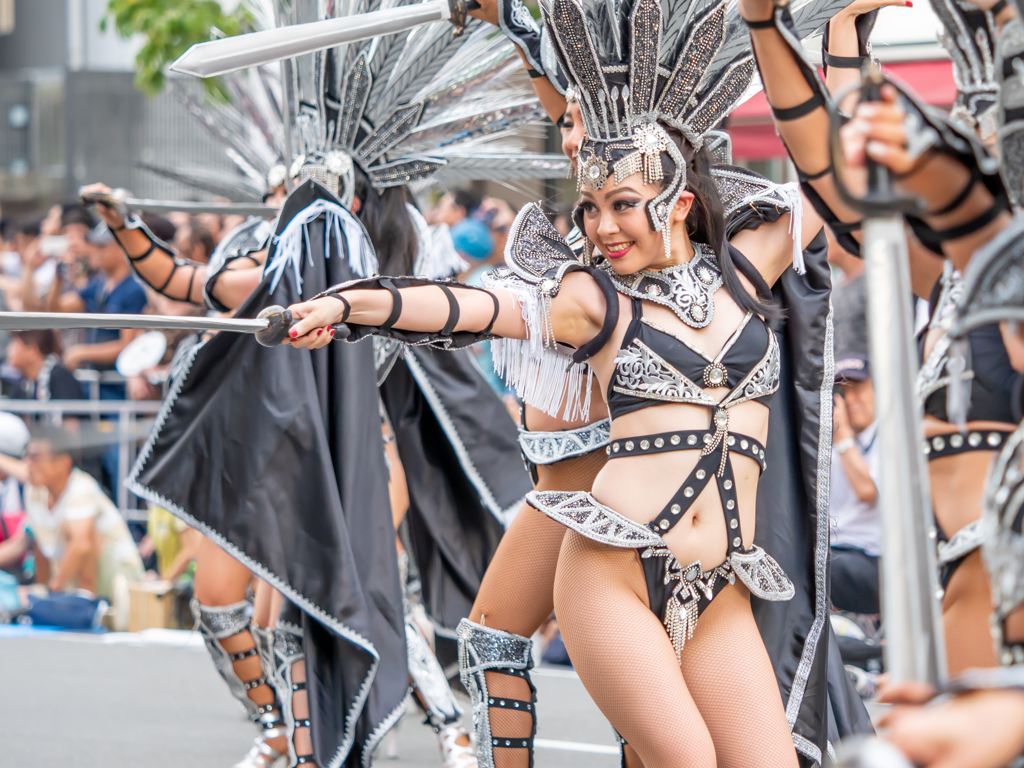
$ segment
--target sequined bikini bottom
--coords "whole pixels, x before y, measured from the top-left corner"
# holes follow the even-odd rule
[[[584,492],[532,491],[526,501],[546,515],[588,538],[612,546],[638,549],[644,570],[651,610],[661,618],[679,658],[686,640],[692,637],[699,616],[726,585],[734,583],[737,577],[756,597],[770,601],[785,601],[794,597],[794,586],[779,564],[758,545],[746,550],[734,550],[723,563],[705,572],[699,560],[684,567],[671,554],[660,535],[595,500],[591,494]]]

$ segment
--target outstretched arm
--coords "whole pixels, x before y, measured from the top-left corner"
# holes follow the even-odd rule
[[[566,111],[566,99],[551,82],[540,61],[540,30],[521,0],[478,0],[478,8],[470,11],[469,15],[499,27],[506,36],[515,46],[531,79],[531,83],[542,106],[552,122],[557,124]]]
[[[204,292],[209,276],[207,265],[178,257],[168,245],[157,241],[144,228],[128,226],[121,214],[112,208],[101,204],[97,206],[97,210],[121,246],[135,271],[144,282],[159,293],[173,300],[202,305],[204,301]],[[226,307],[233,308],[240,306],[260,282],[262,275],[262,266],[252,266],[245,262],[236,262],[227,266],[219,276],[211,292],[215,299]],[[101,183],[83,187],[82,193],[110,193],[110,189]]]
[[[509,289],[484,290],[453,283],[438,284],[401,288],[390,287],[344,289],[289,308],[297,322],[291,329],[289,342],[294,346],[314,349],[324,346],[334,337],[333,326],[341,323],[438,335],[442,337],[461,332],[514,339],[528,339],[530,334],[519,298]],[[593,277],[576,271],[564,277],[556,295],[550,299],[550,326],[556,341],[578,348],[594,338],[602,328],[606,308],[604,296]]]

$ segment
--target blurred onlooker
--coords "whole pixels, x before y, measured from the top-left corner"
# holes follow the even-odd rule
[[[173,239],[165,241],[174,246],[177,253],[184,253],[188,251],[191,234],[191,229],[193,218],[189,213],[177,211],[167,213],[167,218],[175,228],[175,233]]]
[[[98,272],[90,279],[85,287],[78,290],[61,291],[57,286],[51,291],[50,306],[53,310],[65,312],[140,314],[148,302],[143,287],[133,276],[129,263],[121,249],[105,225],[100,225],[86,237],[87,242],[95,247],[89,256],[89,265]],[[132,330],[90,329],[85,335],[85,342],[71,346],[64,353],[64,364],[73,370],[86,365],[100,370],[113,369],[117,356],[139,332]],[[125,397],[124,384],[101,384],[100,399],[121,399]]]
[[[453,243],[459,254],[470,263],[469,269],[462,277],[463,282],[479,287],[483,285],[483,277],[501,262],[500,254],[496,263],[494,259],[495,253],[494,242],[489,229],[483,222],[475,218],[467,218],[457,223],[450,231]],[[505,384],[494,370],[490,341],[473,345],[470,349],[475,356],[479,369],[491,387],[500,395],[504,395],[506,391]]]
[[[836,394],[834,399],[833,422],[834,435],[829,508],[831,535],[831,600],[836,609],[859,614],[878,614],[880,610],[879,583],[879,558],[881,554],[881,526],[877,504],[877,481],[880,459],[876,441],[875,402],[867,356],[850,355],[836,361]]]
[[[467,283],[478,286],[482,285],[482,277],[495,266],[491,261],[494,251],[494,242],[489,229],[483,222],[476,219],[464,219],[452,227],[450,232],[453,243],[456,249],[471,265],[464,278]]]
[[[488,227],[494,242],[494,251],[492,255],[497,257],[494,265],[502,264],[508,234],[515,219],[516,213],[506,201],[498,198],[487,197],[483,200],[474,217],[482,220]]]
[[[163,508],[150,505],[146,535],[139,546],[140,555],[148,558],[150,551],[156,554],[157,573],[160,579],[174,581],[189,571],[197,556],[203,537],[199,531],[192,528]]]
[[[434,225],[442,223],[452,227],[464,219],[473,215],[483,202],[482,197],[471,190],[463,189],[458,189],[453,192],[446,193],[438,202],[436,206],[427,213],[425,217],[429,224]]]
[[[177,230],[174,224],[168,219],[152,213],[143,213],[140,217],[143,222],[156,237],[167,244],[171,244],[175,241]]]
[[[19,371],[22,377],[21,387],[24,398],[40,400],[66,400],[83,399],[85,394],[81,385],[60,361],[60,348],[54,330],[39,330],[13,331],[7,349],[7,363]]]
[[[209,260],[215,248],[215,242],[211,232],[197,223],[191,226],[188,243],[188,249],[178,255],[180,255],[200,263],[207,263]]]
[[[212,213],[198,214],[195,218],[198,225],[210,234],[214,247],[217,245],[226,233],[223,217],[218,214]],[[224,202],[231,202],[225,199]]]
[[[553,226],[563,237],[567,237],[574,225],[571,211],[561,211],[555,215],[553,222]]]
[[[25,552],[16,558],[4,558],[5,543],[13,540],[24,526],[25,516],[22,498],[22,484],[27,477],[25,464],[22,460],[30,437],[29,431],[22,419],[12,414],[0,412],[0,568],[21,579]],[[9,544],[6,547],[16,551],[18,546]]]
[[[28,482],[24,490],[26,524],[1,552],[0,567],[13,558],[23,556],[33,545],[38,550],[37,582],[44,583],[54,592],[82,588],[101,598],[110,600],[115,576],[122,573],[130,582],[142,580],[143,572],[142,562],[124,519],[93,478],[73,465],[67,434],[53,429],[51,436],[34,439],[29,443],[26,458]]]

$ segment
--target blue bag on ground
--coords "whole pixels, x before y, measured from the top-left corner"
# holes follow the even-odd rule
[[[74,595],[53,594],[44,598],[29,596],[29,615],[33,625],[39,625],[81,629],[88,629],[98,624],[103,615],[98,611],[101,601]]]

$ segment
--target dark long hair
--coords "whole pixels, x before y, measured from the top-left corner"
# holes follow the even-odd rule
[[[709,245],[717,256],[722,273],[724,287],[740,309],[758,314],[771,322],[783,318],[782,310],[773,299],[762,276],[750,262],[737,251],[738,259],[727,245],[724,210],[715,181],[711,174],[712,157],[706,145],[696,152],[678,132],[668,130],[669,135],[687,160],[686,189],[694,195],[694,200],[686,220],[687,233],[691,240]],[[663,189],[667,187],[675,172],[675,165],[666,152],[661,154],[664,177]],[[739,271],[755,286],[759,297],[752,296],[740,282]]]
[[[378,259],[380,274],[394,276],[408,276],[413,274],[417,248],[417,233],[413,222],[406,207],[408,200],[407,189],[403,186],[385,188],[380,194],[372,187],[366,174],[357,166],[355,170],[355,196],[360,200],[360,208],[357,215],[363,224],[374,247]]]

